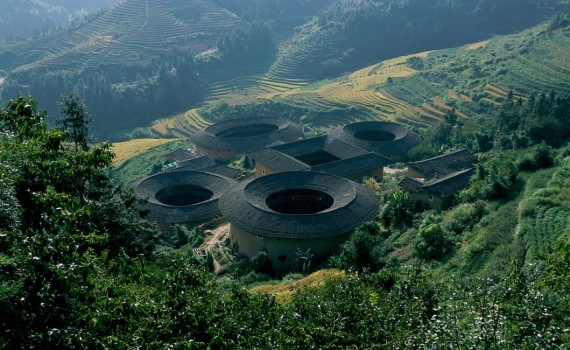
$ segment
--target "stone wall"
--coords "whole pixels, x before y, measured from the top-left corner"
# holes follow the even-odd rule
[[[242,253],[251,258],[259,251],[266,251],[273,264],[274,269],[283,271],[290,269],[296,260],[296,254],[299,249],[304,252],[309,249],[320,257],[325,257],[333,254],[340,249],[340,245],[346,241],[350,236],[352,231],[335,237],[319,239],[303,239],[299,240],[282,238],[282,239],[258,236],[243,230],[232,224],[230,226],[230,241],[232,249],[236,252]]]

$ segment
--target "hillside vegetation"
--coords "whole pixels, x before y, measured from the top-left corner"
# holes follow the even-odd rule
[[[567,58],[570,54],[570,33],[568,16],[560,15],[550,21],[519,33],[497,37],[493,39],[452,49],[433,51],[383,61],[338,79],[321,81],[286,91],[249,97],[234,96],[230,94],[218,96],[225,99],[197,111],[208,118],[228,118],[266,110],[281,116],[298,120],[303,116],[308,129],[315,128],[324,130],[356,120],[367,120],[371,119],[395,121],[413,127],[424,129],[444,119],[451,111],[464,120],[493,113],[506,101],[511,90],[515,100],[525,101],[532,95],[545,90],[551,90],[558,94],[570,92],[567,82],[570,72],[570,64]],[[350,117],[334,116],[341,110],[358,107],[349,113]]]
[[[570,309],[569,289],[568,184],[570,148],[553,149],[541,144],[519,146],[507,152],[494,145],[487,155],[457,206],[446,213],[408,211],[404,195],[387,196],[379,218],[358,228],[337,255],[319,265],[310,252],[299,252],[294,272],[265,287],[259,283],[272,277],[265,272],[262,252],[251,259],[236,259],[229,266],[236,279],[218,278],[213,274],[213,253],[204,258],[188,252],[197,231],[177,230],[178,250],[157,247],[158,233],[145,219],[144,200],[136,197],[134,190],[113,184],[106,174],[113,157],[109,143],[89,144],[84,112],[65,116],[81,122],[71,127],[49,128],[35,101],[25,97],[17,97],[1,110],[0,197],[0,319],[4,331],[0,336],[0,348],[96,348],[257,349],[264,348],[309,349],[369,348],[466,349],[562,349],[570,343],[568,313]],[[504,106],[504,111],[527,119],[527,114],[513,112],[532,107],[529,120],[542,115],[539,107],[545,100],[540,103]],[[414,262],[399,260],[397,252],[408,246],[399,240],[405,236],[410,243]],[[444,273],[450,257],[464,257]],[[457,130],[469,131],[460,121],[449,120]],[[523,131],[524,127],[500,125],[504,131]],[[567,98],[555,98],[550,107],[567,103]],[[556,248],[540,244],[556,242]],[[345,272],[329,271],[338,266]]]
[[[95,117],[92,127],[95,138],[123,141],[132,138],[130,130],[148,125],[155,120],[180,115],[187,110],[222,99],[251,102],[253,96],[281,93],[315,83],[322,78],[337,79],[346,73],[394,57],[488,39],[493,34],[511,32],[552,16],[564,3],[527,0],[502,0],[491,5],[487,1],[459,0],[442,3],[434,1],[347,1],[229,1],[194,0],[190,1],[124,0],[31,40],[3,47],[0,51],[0,75],[8,75],[2,89],[6,97],[21,91],[37,96],[51,114],[57,117],[58,109],[54,103],[62,92],[74,89],[84,96]],[[333,112],[334,117],[352,113],[350,121],[380,117],[423,128],[439,115],[429,107],[407,108],[394,99],[387,105],[383,104],[389,96],[383,92],[342,91],[342,95],[325,102],[339,107],[349,102],[362,108],[365,113]],[[390,78],[410,74],[410,70],[401,72],[378,72]],[[184,125],[179,125],[179,136],[187,135],[191,129]],[[407,20],[418,17],[423,21]],[[276,108],[264,107],[267,112]]]

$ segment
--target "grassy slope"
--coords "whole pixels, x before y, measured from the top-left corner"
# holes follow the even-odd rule
[[[163,155],[178,148],[182,148],[187,149],[194,145],[187,139],[178,139],[158,146],[153,147],[145,152],[137,155],[124,161],[113,170],[113,179],[119,179],[126,182],[130,182],[148,175],[154,163],[159,162],[163,163],[165,159]]]

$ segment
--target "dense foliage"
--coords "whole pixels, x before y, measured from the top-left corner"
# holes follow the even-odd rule
[[[568,298],[568,234],[564,232],[558,240],[558,250],[534,250],[542,264],[528,265],[514,258],[506,265],[505,274],[499,279],[453,278],[416,265],[400,266],[398,259],[390,257],[391,232],[375,221],[359,227],[337,257],[328,260],[347,269],[347,274],[335,275],[318,284],[297,289],[283,300],[261,293],[248,293],[240,284],[223,282],[210,274],[211,254],[204,260],[188,254],[188,249],[170,251],[153,248],[153,231],[135,208],[138,201],[130,190],[112,186],[104,170],[112,158],[108,144],[92,145],[74,136],[73,121],[90,120],[77,96],[71,95],[64,102],[65,127],[49,128],[35,101],[21,96],[10,102],[1,114],[0,245],[0,348],[163,348],[230,349],[281,348],[285,349],[394,348],[521,349],[531,344],[534,348],[557,349],[570,341],[567,334],[570,302]],[[413,220],[419,231],[413,245],[420,259],[439,259],[446,249],[456,249],[447,240],[458,234],[467,235],[490,214],[480,202],[462,204],[451,211],[449,220],[442,221],[437,213],[425,212]],[[565,166],[545,191],[539,190],[520,215],[527,220],[537,220],[545,205],[565,209],[565,197],[558,197],[568,185]],[[230,270],[244,283],[264,280],[267,276],[253,271],[267,272],[271,269],[265,254],[260,253],[250,262],[239,258]],[[196,231],[177,226],[175,239],[178,246],[195,246]],[[314,259],[309,251],[298,253],[299,269],[308,272],[313,269]],[[525,233],[534,227],[529,221]]]

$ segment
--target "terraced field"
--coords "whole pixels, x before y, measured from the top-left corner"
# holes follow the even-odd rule
[[[128,159],[132,158],[138,155],[143,153],[152,148],[167,143],[174,141],[175,140],[161,139],[135,139],[126,142],[122,142],[114,144],[112,149],[116,155],[113,164],[114,166],[118,166]]]
[[[63,34],[56,33],[40,39],[11,47],[15,53],[24,55],[29,62],[21,62],[20,70],[27,70],[37,68],[47,68],[54,71],[61,70],[79,70],[102,65],[127,64],[135,59],[141,65],[161,55],[161,51],[175,44],[181,47],[190,48],[199,51],[214,44],[219,35],[230,31],[241,22],[238,17],[222,8],[203,0],[184,1],[180,0],[163,1],[159,0],[123,0],[77,23]]]
[[[192,109],[182,114],[161,120],[150,128],[150,131],[160,136],[165,136],[170,132],[176,136],[183,138],[189,137],[193,133],[212,124],[211,122],[205,120],[199,116],[196,109]]]

